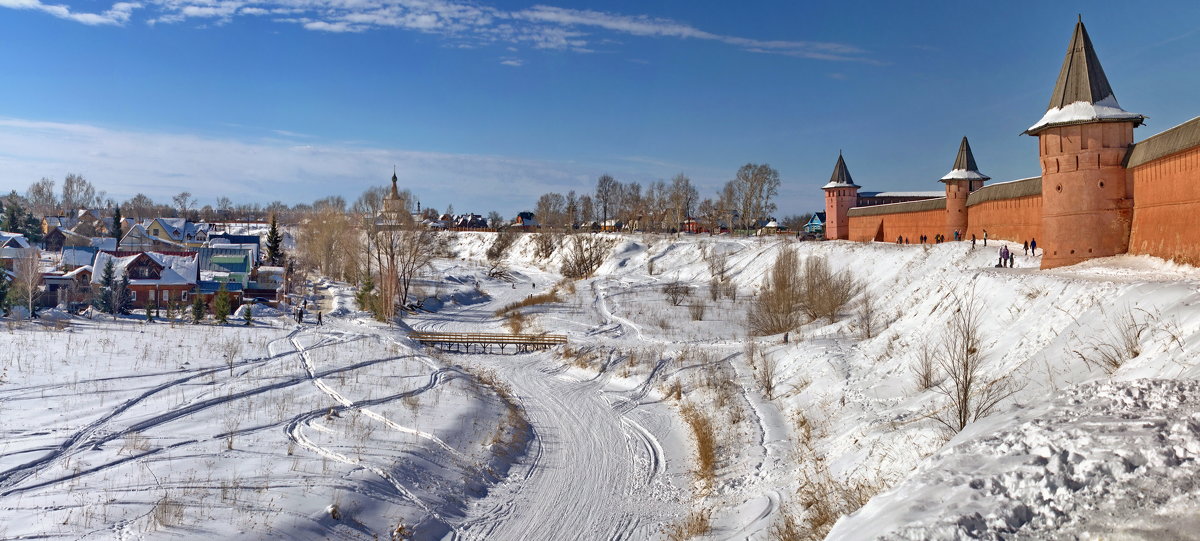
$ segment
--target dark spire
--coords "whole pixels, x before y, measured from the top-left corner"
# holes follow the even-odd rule
[[[1096,103],[1114,95],[1111,87],[1095,52],[1092,43],[1080,16],[1075,28],[1049,104],[1047,109],[1060,108],[1078,102]]]
[[[990,178],[979,171],[967,138],[965,135],[960,144],[956,158],[951,171],[941,179],[942,181],[955,180],[989,180]]]
[[[956,159],[952,168],[978,172],[978,168],[972,153],[967,137],[963,136]]]
[[[391,180],[392,184],[389,196],[390,199],[399,199],[398,189],[397,186],[398,179],[395,168]]]
[[[1132,122],[1136,128],[1144,122],[1145,116],[1121,109],[1095,52],[1093,44],[1079,16],[1046,112],[1040,121],[1024,132],[1029,135],[1035,135],[1050,127],[1097,122]]]
[[[839,156],[833,172],[830,179],[829,183],[822,188],[854,187],[860,187],[854,183],[843,158],[839,150]]]

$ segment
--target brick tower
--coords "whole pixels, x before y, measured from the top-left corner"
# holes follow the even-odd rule
[[[951,171],[939,180],[945,184],[946,198],[946,223],[945,234],[947,239],[954,239],[957,231],[962,237],[967,234],[968,219],[967,208],[967,198],[970,193],[983,187],[983,182],[991,178],[979,172],[966,136],[964,136],[960,144],[957,156]]]
[[[1127,252],[1132,214],[1132,178],[1122,162],[1133,141],[1133,129],[1143,123],[1145,116],[1121,110],[1102,68],[1081,19],[1076,26],[1047,110],[1043,118],[1024,133],[1038,137],[1042,176],[1042,238],[1037,240],[1044,253],[1041,268],[1051,268],[1073,264],[1092,258],[1110,256]]]
[[[827,239],[849,239],[849,220],[848,213],[849,209],[857,205],[857,194],[860,187],[854,183],[849,173],[840,151],[838,160],[829,182],[821,188],[825,191],[825,204],[826,214],[825,235]]]

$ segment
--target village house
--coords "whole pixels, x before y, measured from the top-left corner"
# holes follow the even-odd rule
[[[113,265],[115,278],[119,280],[123,276],[128,276],[131,302],[135,309],[156,304],[160,305],[170,302],[185,304],[190,300],[189,296],[195,289],[199,280],[199,270],[196,253],[126,252],[101,252],[97,253],[92,268],[91,285],[98,288],[102,282],[106,265],[111,261]]]

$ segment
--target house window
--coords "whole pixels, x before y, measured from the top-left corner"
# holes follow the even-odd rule
[[[180,296],[180,300],[183,301],[187,301],[188,297],[188,292],[186,291],[182,291]]]
[[[130,290],[129,292],[131,301],[137,301],[137,291],[135,290]]]
[[[157,294],[157,292],[152,290],[153,291],[149,291],[149,295],[148,299],[152,302],[156,300]]]

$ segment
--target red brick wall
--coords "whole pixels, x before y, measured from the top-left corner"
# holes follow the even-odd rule
[[[931,242],[935,234],[943,233],[946,226],[946,209],[938,209],[915,212],[864,216],[850,216],[849,239],[856,241],[866,241],[879,240],[883,242],[895,243],[898,236],[906,236],[911,243],[918,243],[920,235],[927,235]],[[882,234],[879,233],[882,225]]]
[[[1151,255],[1192,265],[1200,265],[1200,211],[1200,147],[1193,148],[1143,164],[1132,169],[1134,189],[1134,206],[1132,232],[1129,247],[1129,253]]]
[[[968,207],[968,227],[964,238],[968,241],[973,233],[981,241],[983,237],[983,231],[987,230],[989,239],[998,239],[1022,242],[1037,238],[1040,246],[1045,242],[1041,231],[1042,215],[1042,196],[1036,195],[1009,199],[988,201]]]

